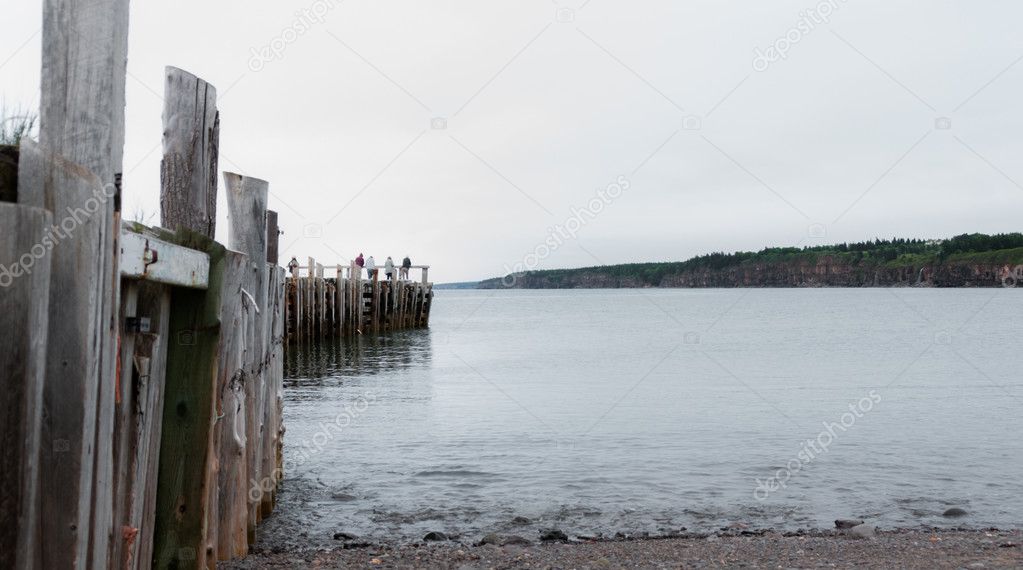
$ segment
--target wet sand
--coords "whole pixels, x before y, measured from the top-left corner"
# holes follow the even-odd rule
[[[280,548],[256,552],[245,559],[222,564],[220,568],[235,569],[294,568],[455,568],[459,569],[554,568],[894,568],[928,569],[949,568],[1023,568],[1023,534],[1019,531],[991,530],[908,530],[878,531],[874,538],[855,538],[841,531],[817,531],[806,533],[713,536],[624,540],[557,542],[540,543],[472,546],[451,541],[397,546],[366,546],[350,540],[348,550],[341,546],[331,551],[282,552]]]

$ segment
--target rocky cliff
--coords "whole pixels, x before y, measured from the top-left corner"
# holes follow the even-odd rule
[[[580,288],[629,288],[652,287],[678,288],[787,287],[879,287],[902,286],[945,287],[991,287],[1014,286],[1023,275],[1023,268],[1016,264],[1020,252],[1014,251],[1000,255],[996,252],[988,252],[983,260],[972,259],[977,256],[963,256],[918,263],[880,263],[865,261],[851,261],[843,257],[823,255],[812,259],[803,258],[777,261],[750,261],[723,268],[698,268],[656,273],[623,271],[627,266],[613,266],[566,270],[525,272],[480,282],[479,289],[510,288],[535,289]]]

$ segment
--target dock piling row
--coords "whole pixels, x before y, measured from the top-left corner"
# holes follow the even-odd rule
[[[325,277],[326,267],[310,257],[306,265],[295,268],[295,273],[286,280],[286,318],[288,344],[299,344],[319,338],[342,338],[362,334],[373,334],[428,327],[433,295],[433,285],[426,280],[429,266],[412,266],[423,271],[423,279],[418,281],[363,277],[363,270],[352,263],[348,266],[336,265],[330,268],[336,273],[333,277]]]

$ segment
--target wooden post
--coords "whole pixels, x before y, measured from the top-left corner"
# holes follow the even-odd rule
[[[243,312],[243,284],[249,276],[248,257],[242,253],[227,251],[221,309],[221,337],[217,383],[217,419],[214,430],[214,439],[217,450],[216,495],[215,525],[210,529],[216,536],[216,559],[223,560],[244,556],[247,552],[247,518],[248,508],[246,496],[245,435],[245,396],[244,385],[247,379],[245,364],[245,322]]]
[[[307,314],[307,338],[315,338],[315,333],[317,324],[316,322],[315,303],[317,298],[315,289],[316,265],[314,258],[310,256],[308,259],[307,296],[306,308]]]
[[[265,325],[267,315],[266,208],[268,193],[268,183],[258,179],[224,172],[229,214],[229,247],[248,256],[249,278],[245,281],[244,289],[253,299],[257,312],[245,364],[250,378],[246,385],[247,413],[247,464],[250,468],[245,487],[261,488],[263,476],[258,459],[262,434],[258,425],[266,398],[265,378],[263,371],[265,348],[263,344]],[[251,544],[255,539],[255,524],[258,520],[261,497],[249,494],[248,540]]]
[[[303,307],[304,299],[302,288],[302,282],[297,268],[293,278],[295,293],[295,301],[294,305],[295,313],[295,324],[292,333],[299,344],[304,337],[303,333],[304,319]]]
[[[166,67],[163,119],[163,159],[161,163],[161,226],[173,230],[182,227],[210,238],[214,238],[216,223],[218,150],[219,144],[219,115],[216,105],[216,88],[191,74],[178,68]]]
[[[379,278],[379,270],[375,270],[372,282],[372,329],[375,335],[380,333],[380,320],[381,311],[380,294],[381,290]]]
[[[51,224],[52,216],[46,210],[0,202],[0,225],[5,236],[0,242],[0,286],[4,287],[0,299],[0,330],[7,331],[8,337],[0,348],[0,429],[4,442],[0,450],[0,568],[42,568],[39,549],[43,537],[39,537],[39,457],[47,335],[51,253],[41,242]],[[32,262],[29,267],[24,264],[25,258]],[[16,268],[17,276],[11,273],[11,268]]]
[[[265,518],[270,515],[273,509],[273,502],[281,475],[276,458],[276,451],[280,441],[280,417],[277,412],[283,406],[282,379],[274,376],[272,364],[279,344],[278,330],[280,326],[279,308],[282,302],[281,295],[282,271],[277,265],[267,265],[266,303],[264,309],[265,317],[263,371],[265,387],[262,416],[263,427],[261,453],[262,494],[260,508],[260,517]]]
[[[318,301],[319,305],[318,316],[318,321],[320,325],[319,335],[322,339],[326,334],[325,326],[327,310],[326,301],[327,297],[326,292],[326,282],[323,275],[324,269],[323,264],[317,264],[317,282],[319,290]]]
[[[114,451],[113,508],[113,519],[115,528],[135,528],[130,526],[129,514],[131,498],[136,491],[132,486],[131,469],[132,455],[136,442],[134,438],[134,421],[137,408],[133,363],[135,342],[141,331],[125,326],[121,332],[120,339],[115,418],[113,447]],[[123,324],[127,318],[138,318],[138,282],[127,281],[121,285],[121,304],[118,315]],[[120,561],[125,561],[129,550],[123,536],[115,536],[111,542],[110,560],[113,565]]]
[[[276,493],[280,483],[280,478],[284,476],[283,465],[283,439],[284,435],[283,412],[283,368],[284,364],[283,339],[285,326],[283,306],[287,303],[284,297],[285,271],[280,267],[274,267],[273,271],[276,275],[273,280],[276,290],[276,297],[278,304],[270,308],[272,317],[273,343],[271,347],[270,375],[273,380],[272,389],[274,407],[274,438],[273,442],[275,466],[274,474],[277,478],[274,494],[274,504],[276,504]]]
[[[176,236],[166,236],[177,244],[207,252],[210,258],[208,290],[174,288],[171,295],[172,311],[170,317],[162,433],[161,440],[153,558],[155,568],[203,567],[206,563],[207,487],[210,483],[210,461],[214,415],[214,392],[218,370],[222,289],[224,283],[226,248],[201,235],[181,229]]]
[[[118,181],[123,159],[125,86],[127,57],[128,0],[45,0],[43,10],[40,144],[82,169],[72,177],[60,173],[48,178],[82,189],[73,179],[83,181],[96,174],[89,188],[109,189],[73,237],[54,249],[53,265],[60,268],[51,281],[50,344],[44,392],[43,450],[40,466],[43,512],[41,532],[46,538],[42,564],[46,567],[61,568],[108,567],[109,544],[113,534],[112,505],[114,386],[117,329],[115,316],[119,297],[118,263],[119,201]],[[46,208],[63,216],[67,206],[81,207],[89,195],[81,196],[56,182],[44,194]]]
[[[55,223],[66,238],[56,243],[52,251],[52,265],[61,269],[51,275],[44,408],[39,476],[42,507],[41,532],[48,544],[42,551],[42,565],[47,568],[84,568],[92,566],[88,558],[89,534],[92,527],[93,489],[97,458],[97,416],[99,412],[113,416],[114,402],[99,397],[103,349],[105,285],[108,281],[107,264],[103,251],[111,225],[100,202],[106,198],[99,179],[83,168],[48,160],[46,168],[49,173],[45,199],[48,209],[62,213],[63,219]],[[113,383],[113,376],[103,377]]]
[[[126,547],[124,567],[136,570],[152,568],[160,451],[164,404],[164,382],[166,375],[167,351],[169,341],[170,291],[166,286],[141,282],[138,297],[138,314],[150,318],[150,332],[137,336],[133,360],[137,408],[135,412],[135,446],[132,464],[130,518],[126,526],[129,532],[135,531],[134,541]]]
[[[280,232],[278,224],[278,212],[267,209],[267,256],[266,261],[275,266],[279,264],[279,242]]]
[[[343,336],[343,325],[345,316],[344,291],[344,281],[343,276],[344,268],[338,263],[336,269],[335,306],[335,312],[334,335],[338,337]]]

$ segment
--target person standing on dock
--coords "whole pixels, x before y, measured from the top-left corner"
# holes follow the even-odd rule
[[[399,274],[401,279],[408,280],[409,278],[409,271],[411,268],[412,263],[409,257],[405,256],[402,262],[401,268]]]
[[[385,275],[388,281],[393,281],[394,279],[395,266],[392,257],[388,256],[385,262]]]
[[[365,260],[365,269],[367,270],[367,274],[368,278],[372,280],[376,275],[377,271],[375,261],[372,255]]]
[[[297,277],[296,273],[299,266],[299,262],[298,262],[296,257],[292,257],[287,266],[290,273],[292,277]]]
[[[356,259],[355,258],[355,263],[361,271],[365,264],[365,259],[364,261],[363,253],[360,252]]]

